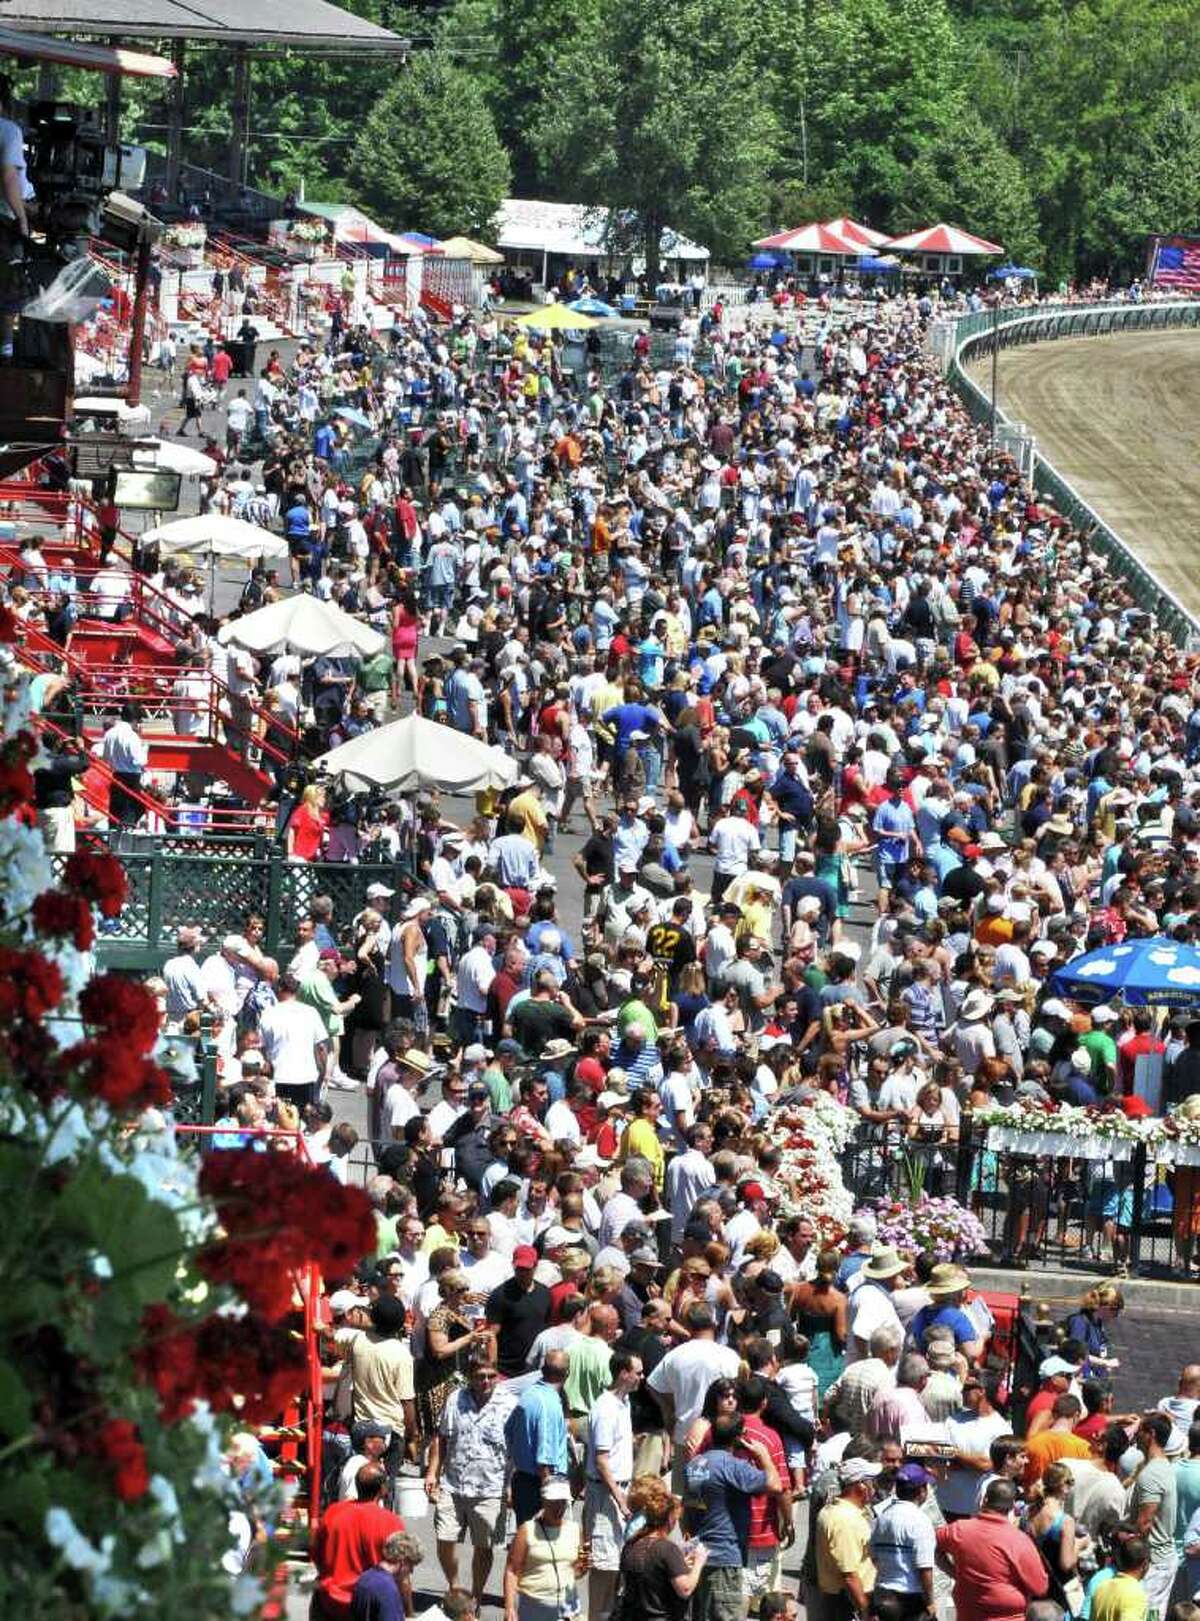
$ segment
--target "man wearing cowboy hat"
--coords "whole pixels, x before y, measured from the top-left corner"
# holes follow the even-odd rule
[[[974,1076],[983,1060],[994,1058],[996,1054],[995,1041],[986,1021],[994,1006],[994,999],[988,992],[978,987],[971,990],[964,998],[952,1034],[955,1056],[967,1076]]]
[[[962,1308],[965,1292],[970,1286],[970,1276],[964,1268],[950,1263],[939,1263],[932,1270],[926,1284],[932,1302],[916,1313],[909,1326],[910,1339],[919,1350],[924,1348],[928,1331],[934,1327],[948,1327],[953,1334],[957,1348],[971,1365],[983,1354],[984,1342],[974,1321]]]
[[[902,1283],[909,1269],[909,1262],[890,1246],[877,1246],[860,1270],[860,1281],[854,1293],[851,1321],[851,1354],[855,1359],[869,1355],[869,1344],[876,1329],[886,1326],[899,1330],[903,1341],[902,1326],[890,1296]]]

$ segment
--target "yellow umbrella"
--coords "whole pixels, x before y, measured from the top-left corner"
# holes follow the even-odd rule
[[[518,318],[517,324],[529,329],[541,331],[564,330],[583,330],[595,327],[598,323],[590,317],[570,309],[560,301],[537,309]]]

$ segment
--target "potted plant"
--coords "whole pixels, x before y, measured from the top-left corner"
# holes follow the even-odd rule
[[[186,268],[197,268],[203,265],[205,247],[207,239],[207,229],[203,222],[195,221],[182,221],[169,226],[162,237],[163,244]]]
[[[322,221],[311,218],[302,218],[291,223],[288,230],[288,252],[295,257],[308,260],[317,258],[326,239],[327,229]]]

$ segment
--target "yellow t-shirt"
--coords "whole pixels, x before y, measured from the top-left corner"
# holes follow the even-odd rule
[[[540,802],[531,790],[527,790],[513,798],[508,807],[509,818],[520,816],[523,822],[521,830],[525,837],[534,843],[540,855],[548,832],[549,824],[546,814]]]
[[[860,1507],[845,1498],[839,1498],[820,1511],[817,1522],[816,1541],[816,1562],[819,1588],[831,1596],[845,1591],[845,1576],[857,1575],[865,1591],[872,1591],[876,1578],[876,1569],[870,1554],[870,1523]]]
[[[665,1154],[655,1126],[645,1118],[637,1117],[629,1123],[622,1136],[617,1157],[618,1164],[623,1164],[631,1157],[643,1157],[651,1166],[656,1188],[661,1190],[664,1184],[665,1166]]]
[[[1144,1621],[1148,1608],[1147,1594],[1140,1580],[1128,1574],[1118,1574],[1097,1588],[1092,1597],[1091,1614],[1094,1621]]]

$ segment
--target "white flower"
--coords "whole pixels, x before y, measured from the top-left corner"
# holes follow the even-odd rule
[[[243,1572],[233,1581],[230,1601],[232,1613],[241,1616],[250,1615],[256,1612],[265,1601],[267,1594],[266,1586],[260,1578]]]
[[[96,1547],[78,1528],[68,1510],[52,1506],[45,1515],[44,1531],[48,1541],[60,1550],[67,1564],[95,1580],[106,1575],[111,1568],[115,1537],[105,1537],[100,1547]]]
[[[142,1569],[151,1569],[166,1563],[172,1556],[173,1545],[170,1533],[164,1529],[160,1529],[151,1535],[143,1545],[136,1557],[136,1565]]]
[[[90,1259],[90,1265],[93,1275],[98,1278],[105,1280],[111,1279],[114,1275],[112,1264],[106,1255],[96,1251]]]

